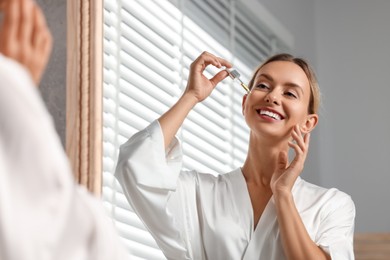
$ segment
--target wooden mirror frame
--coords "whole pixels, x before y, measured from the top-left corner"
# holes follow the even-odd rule
[[[66,100],[66,151],[71,163],[71,167],[77,181],[84,186],[95,195],[100,196],[102,187],[102,103],[103,57],[103,0],[67,0],[67,81],[66,85],[67,89]]]

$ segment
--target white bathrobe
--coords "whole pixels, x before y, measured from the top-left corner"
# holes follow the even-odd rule
[[[128,200],[147,227],[168,259],[196,259],[223,260],[227,259],[264,260],[280,260],[286,258],[283,251],[273,197],[268,203],[255,229],[251,203],[245,180],[240,169],[217,176],[190,171],[181,171],[181,148],[176,138],[165,152],[163,135],[158,121],[154,121],[151,125],[136,134],[127,142],[121,146],[116,174]],[[326,189],[309,183],[298,177],[292,191],[295,203],[304,224],[312,240],[330,254],[333,260],[354,259],[353,248],[353,238],[355,211],[354,203],[348,195],[336,189]]]
[[[104,259],[125,259],[127,254],[120,243],[112,224],[105,215],[101,202],[75,183],[69,165],[68,160],[57,135],[51,117],[42,101],[38,91],[24,67],[0,54],[0,259],[9,260],[56,260],[87,259],[95,260]]]

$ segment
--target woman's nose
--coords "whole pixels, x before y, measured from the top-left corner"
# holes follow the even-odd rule
[[[270,92],[265,98],[265,101],[268,103],[272,103],[276,105],[280,105],[278,104],[280,103],[277,96],[274,92]]]

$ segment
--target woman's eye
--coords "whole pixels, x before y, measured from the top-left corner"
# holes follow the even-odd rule
[[[270,87],[265,84],[261,83],[257,85],[256,88],[261,89],[270,89],[268,88]]]
[[[297,98],[297,95],[293,92],[289,91],[285,93],[286,96],[294,98]]]

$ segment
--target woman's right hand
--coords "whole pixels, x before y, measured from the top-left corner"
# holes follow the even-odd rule
[[[226,68],[230,68],[233,66],[229,62],[212,54],[205,51],[191,64],[190,68],[190,72],[188,82],[186,89],[182,95],[189,95],[194,97],[197,102],[201,102],[210,95],[212,91],[218,83],[224,79],[229,75],[227,71],[223,70],[219,72],[210,79],[207,78],[203,73],[208,65],[212,65],[218,68],[225,66]]]

